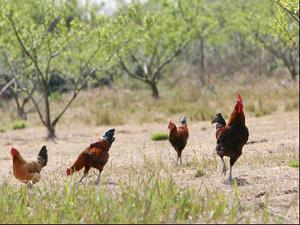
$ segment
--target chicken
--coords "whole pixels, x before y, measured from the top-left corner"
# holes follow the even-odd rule
[[[16,179],[17,179],[24,183],[29,185],[30,186],[33,184],[37,183],[41,178],[40,171],[41,173],[42,168],[46,166],[48,161],[47,149],[46,146],[43,146],[40,151],[36,160],[28,162],[22,157],[20,153],[16,148],[12,147],[11,149],[11,153],[13,161],[13,173]]]
[[[84,177],[88,174],[90,168],[94,168],[98,170],[99,172],[98,177],[96,181],[96,185],[98,185],[100,181],[100,176],[103,169],[108,160],[109,156],[109,150],[111,146],[115,139],[114,137],[115,129],[110,129],[102,136],[103,138],[97,142],[93,143],[83,151],[80,154],[75,162],[71,167],[66,169],[67,176],[72,175],[75,171],[79,171],[80,170],[84,167],[84,173],[82,177],[79,181],[78,183],[82,181]]]
[[[216,137],[217,141],[216,152],[220,156],[223,163],[223,174],[226,175],[227,168],[223,158],[225,156],[230,157],[230,169],[229,180],[232,181],[232,168],[237,159],[241,156],[243,147],[246,143],[248,141],[249,133],[248,129],[245,124],[245,117],[243,109],[243,103],[242,99],[240,95],[238,95],[236,103],[233,111],[231,114],[227,124],[221,114],[222,113],[217,113],[215,119],[210,124],[216,123]]]
[[[171,144],[177,153],[178,158],[177,159],[176,165],[178,165],[178,162],[180,158],[180,163],[182,166],[182,152],[185,147],[187,143],[187,140],[189,136],[189,131],[187,125],[186,117],[183,117],[181,120],[181,125],[177,128],[175,124],[171,121],[169,122],[168,129],[170,130],[169,133],[169,140]]]

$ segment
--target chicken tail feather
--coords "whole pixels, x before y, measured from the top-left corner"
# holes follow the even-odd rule
[[[180,121],[182,125],[185,125],[187,122],[186,118],[187,117],[183,116]]]
[[[48,159],[47,149],[46,146],[43,146],[40,151],[37,158],[38,158],[38,160],[41,166],[44,167],[47,165]]]

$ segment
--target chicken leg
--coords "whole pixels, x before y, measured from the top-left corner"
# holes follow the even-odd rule
[[[222,175],[223,173],[225,177],[227,169],[223,156],[222,158],[221,156],[221,159],[223,164],[223,168]]]
[[[240,151],[240,154],[236,154],[235,156],[230,158],[230,168],[229,181],[233,181],[232,174],[232,168],[237,159],[240,157],[241,153]]]
[[[88,174],[90,168],[89,167],[85,167],[84,174],[78,182],[78,183],[82,182],[83,178]]]
[[[233,181],[232,174],[232,166],[230,166],[229,180],[230,181],[232,182]]]
[[[102,171],[100,169],[99,172],[97,179],[95,183],[97,185],[99,185],[100,181],[100,176]]]

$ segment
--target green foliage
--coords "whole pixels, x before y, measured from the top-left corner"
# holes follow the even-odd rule
[[[204,176],[205,174],[203,171],[203,169],[199,167],[196,171],[195,176],[196,178]]]
[[[16,130],[17,129],[23,129],[27,127],[27,125],[26,121],[22,120],[15,120],[17,121],[13,121],[11,124],[12,129]]]
[[[157,133],[153,133],[151,136],[151,140],[155,141],[168,140],[168,136],[169,136],[167,132],[155,132]]]
[[[53,91],[55,92],[51,92],[50,95],[50,99],[56,101],[60,101],[62,98],[62,96],[60,92],[58,91]]]
[[[299,168],[299,159],[291,159],[293,160],[289,160],[288,163],[288,164],[290,167]]]

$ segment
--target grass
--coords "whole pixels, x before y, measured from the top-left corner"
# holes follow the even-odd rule
[[[58,179],[43,181],[31,189],[29,189],[22,185],[16,187],[7,181],[0,185],[0,194],[2,197],[0,203],[0,221],[3,223],[135,223],[231,223],[239,223],[255,221],[259,218],[263,218],[261,221],[266,223],[275,221],[279,218],[273,216],[265,217],[266,208],[264,211],[255,211],[255,216],[253,216],[253,211],[248,207],[246,202],[241,202],[238,186],[234,186],[233,198],[222,192],[222,190],[216,191],[208,190],[200,191],[190,187],[183,189],[178,186],[172,177],[171,168],[160,162],[156,162],[148,160],[141,166],[135,166],[128,169],[125,177],[114,188],[101,182],[99,186],[91,185],[74,185],[70,179],[58,183]]]
[[[202,168],[198,168],[196,171],[195,176],[196,178],[201,177],[205,175],[205,173],[204,173]]]
[[[158,133],[153,133],[151,136],[151,140],[155,141],[168,140],[168,136],[169,136],[167,132],[156,132]]]
[[[289,166],[295,168],[299,168],[299,159],[291,159],[293,160],[289,160],[288,163]]]
[[[195,121],[211,120],[217,112],[221,112],[227,119],[234,106],[237,94],[239,93],[243,96],[246,117],[253,116],[258,117],[271,114],[275,112],[296,110],[299,106],[298,99],[299,89],[296,82],[290,82],[288,87],[282,87],[280,79],[274,78],[262,78],[256,82],[247,82],[241,86],[239,76],[229,82],[221,79],[213,82],[214,86],[213,90],[210,86],[200,87],[193,79],[182,82],[178,85],[173,87],[169,85],[161,83],[159,86],[160,90],[160,99],[156,100],[151,97],[151,93],[139,83],[135,88],[129,88],[130,84],[122,84],[116,83],[110,88],[95,89],[87,91],[82,91],[66,113],[60,123],[70,124],[74,122],[91,126],[132,124],[157,123],[167,123],[169,119],[178,120],[184,115],[188,117],[188,123]],[[67,93],[60,96],[61,101],[55,101],[59,98],[54,93],[52,102],[53,108],[52,115],[57,115],[64,106],[65,99],[69,97]],[[8,124],[7,120],[16,120],[15,116],[11,116],[14,111],[14,106],[12,101],[9,110],[5,111],[7,107],[0,109],[0,122]],[[28,122],[34,126],[41,124],[37,114],[31,114]]]
[[[11,124],[12,129],[16,130],[17,129],[23,129],[27,127],[27,125],[26,121],[22,120],[15,120],[17,121],[13,121]]]

